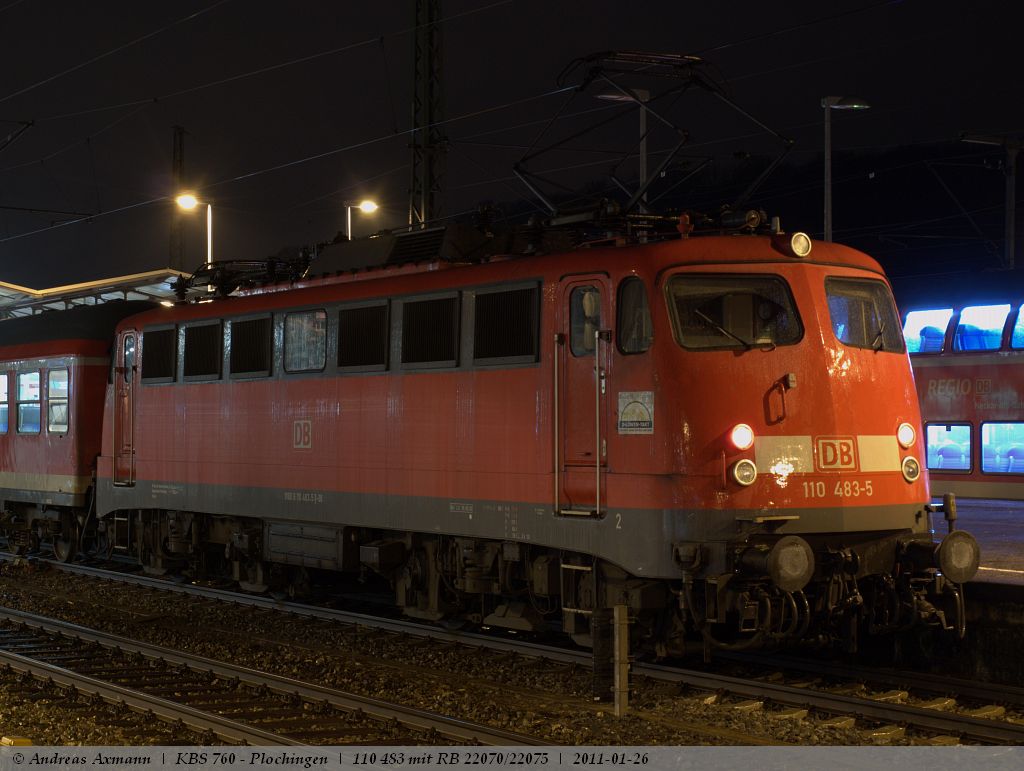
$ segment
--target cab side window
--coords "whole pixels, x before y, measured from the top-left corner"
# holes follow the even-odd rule
[[[617,340],[620,351],[625,354],[632,354],[645,352],[650,348],[653,337],[653,329],[646,289],[642,280],[635,276],[624,279],[619,286],[617,316]]]

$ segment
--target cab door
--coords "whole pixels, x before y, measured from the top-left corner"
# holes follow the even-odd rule
[[[556,493],[556,512],[567,515],[598,516],[602,513],[607,460],[608,395],[607,382],[611,351],[610,312],[610,282],[605,274],[586,276],[575,276],[564,281],[561,286],[558,343],[555,352],[557,367],[562,373],[556,397],[559,409],[556,424],[560,433],[555,443],[559,456],[555,473],[561,483]]]
[[[135,363],[137,334],[136,330],[125,330],[119,334],[115,358],[114,379],[113,440],[114,444],[113,481],[116,486],[133,486],[135,481],[134,414],[134,393],[137,370]]]

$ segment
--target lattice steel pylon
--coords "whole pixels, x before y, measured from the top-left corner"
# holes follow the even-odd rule
[[[409,191],[409,228],[424,228],[441,215],[441,191],[447,140],[440,126],[443,116],[442,75],[442,38],[439,23],[441,12],[441,0],[413,0],[415,16],[414,51],[414,84],[412,102],[411,180]]]
[[[171,225],[169,243],[169,266],[179,270],[184,268],[184,226],[182,213],[177,205],[173,205],[171,209]],[[185,131],[184,127],[175,125],[173,129],[172,174],[172,188],[171,195],[172,199],[184,191],[184,147]]]

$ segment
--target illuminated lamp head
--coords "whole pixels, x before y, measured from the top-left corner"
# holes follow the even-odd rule
[[[790,235],[782,233],[774,234],[771,238],[771,242],[774,249],[788,256],[799,258],[807,257],[811,253],[812,247],[812,240],[808,235],[802,232],[796,232]]]
[[[916,440],[916,432],[913,426],[908,423],[903,423],[898,427],[897,434],[897,439],[899,443],[904,449],[908,449],[913,446]]]
[[[809,236],[802,232],[795,232],[790,239],[790,247],[796,257],[805,257],[809,255],[812,249],[812,242]]]
[[[742,423],[738,423],[731,431],[729,435],[730,441],[737,450],[748,450],[753,446],[755,437],[753,430],[748,424]]]

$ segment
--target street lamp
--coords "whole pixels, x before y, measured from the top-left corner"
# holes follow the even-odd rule
[[[352,235],[352,209],[357,208],[367,214],[375,212],[379,208],[377,204],[370,200],[363,200],[357,204],[353,203],[349,203],[345,204],[346,212],[346,230],[345,232],[347,240],[351,241]]]
[[[861,110],[870,108],[870,104],[860,98],[848,96],[844,97],[834,96],[828,96],[821,99],[821,105],[824,110],[824,241],[832,242],[832,185],[831,162],[831,138],[830,115],[832,110]]]
[[[207,242],[207,254],[206,265],[212,264],[212,204],[207,203],[206,208]],[[184,193],[176,197],[175,201],[180,208],[190,211],[195,209],[200,203],[196,196],[190,193]]]

